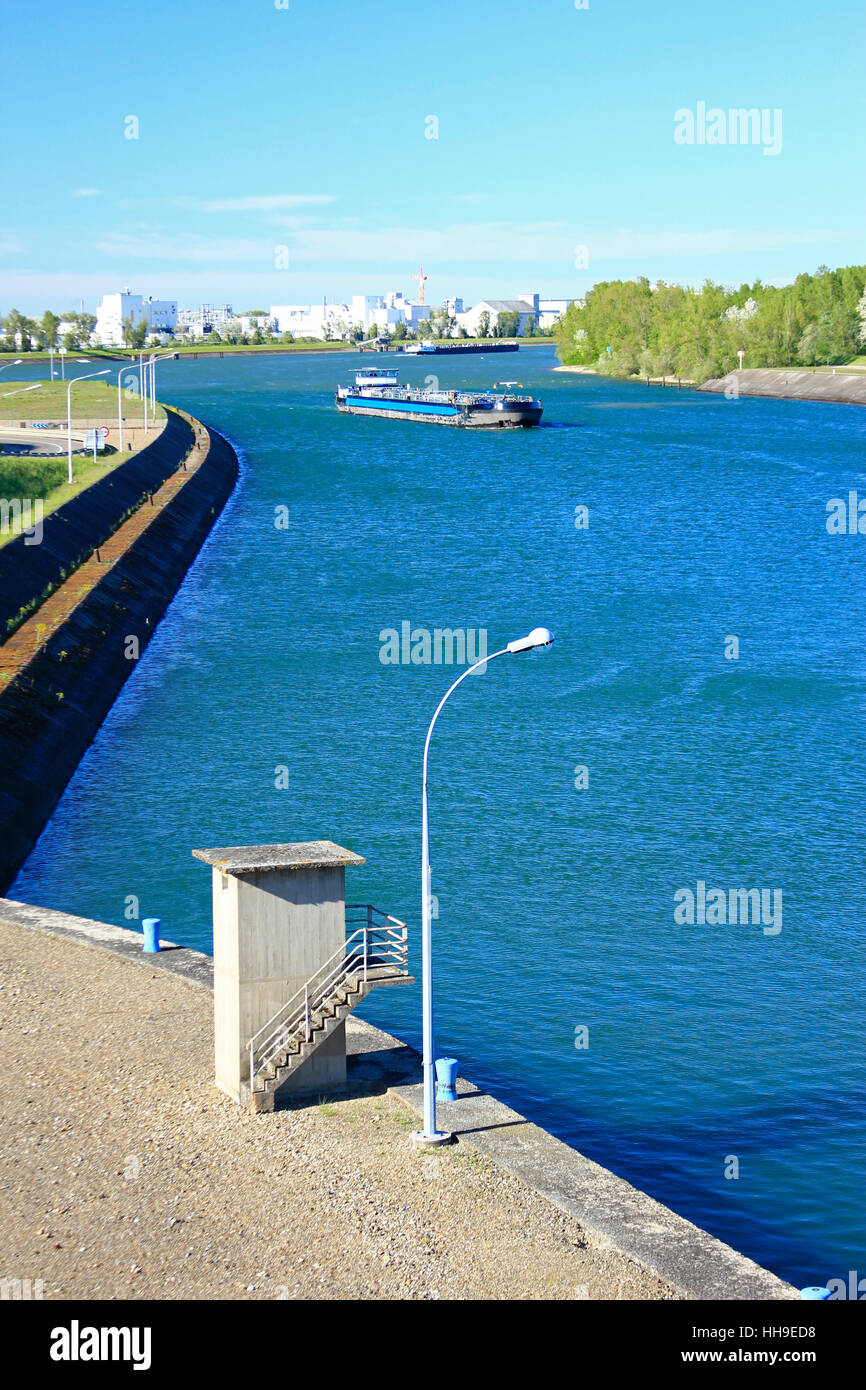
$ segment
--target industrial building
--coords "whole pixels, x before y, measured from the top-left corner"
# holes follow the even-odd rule
[[[145,321],[149,334],[173,334],[178,320],[178,301],[165,301],[133,294],[126,287],[122,292],[105,294],[96,312],[96,323],[92,337],[94,343],[108,347],[119,347],[125,344],[124,320],[131,320],[135,327]]]

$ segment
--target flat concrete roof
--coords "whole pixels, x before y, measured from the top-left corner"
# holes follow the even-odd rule
[[[364,858],[330,841],[321,841],[199,849],[194,849],[192,853],[194,857],[233,876],[256,872],[264,872],[308,868],[354,866],[366,864]]]

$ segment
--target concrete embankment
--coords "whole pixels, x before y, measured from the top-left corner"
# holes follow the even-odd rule
[[[705,382],[698,389],[705,392],[724,393],[728,395],[810,400],[828,402],[866,405],[866,373],[846,372],[844,368],[826,372],[790,368],[786,369],[746,369],[733,371],[721,378]]]
[[[41,598],[41,586],[55,582],[67,565],[75,567],[0,648],[0,891],[4,891],[31,850],[64,789],[151,636],[234,485],[238,461],[230,444],[219,434],[173,411],[173,420],[146,460],[141,454],[77,497],[45,522],[44,544],[26,548],[16,539],[0,553],[4,580],[2,592],[5,613]],[[24,585],[7,561],[13,551],[26,572]]]
[[[42,538],[38,544],[29,544],[23,533],[0,549],[0,643],[5,639],[22,615],[72,573],[82,560],[111,536],[124,519],[175,472],[194,444],[194,431],[189,419],[170,409],[163,429],[154,441],[46,517],[42,524]]]
[[[414,1077],[419,1059],[394,1040],[363,1024],[349,1032],[353,1058],[371,1076],[320,1104],[306,1100],[262,1118],[238,1106],[213,1085],[212,996],[205,980],[211,960],[180,949],[143,957],[140,934],[0,900],[0,1104],[5,1142],[0,1147],[0,1275],[40,1282],[43,1299],[353,1299],[561,1299],[674,1300],[665,1282],[613,1249],[592,1244],[577,1220],[465,1143],[423,1154],[408,1139],[417,1124],[411,1110],[388,1089],[388,1060],[398,1075],[401,1057]],[[165,970],[182,956],[184,968]]]
[[[796,1300],[797,1290],[466,1081],[458,1082],[458,1100],[440,1106],[440,1121],[458,1138],[454,1147],[416,1153],[407,1140],[421,1113],[420,1058],[406,1044],[353,1015],[347,1019],[348,1086],[321,1107],[298,1101],[265,1118],[236,1106],[212,1086],[212,960],[185,947],[144,956],[139,932],[0,898],[0,953],[21,977],[4,995],[18,1010],[5,1029],[1,1015],[0,1100],[11,1126],[25,1125],[29,1148],[9,1160],[7,1227],[0,1239],[22,1268],[46,1279],[47,1297],[169,1297],[322,1297],[381,1297]],[[58,1218],[55,1176],[60,1164],[77,1178]],[[134,1181],[119,1183],[125,1160],[141,1155]],[[60,1128],[51,1108],[64,1095]],[[17,1078],[26,1073],[35,1089],[25,1092]],[[59,1010],[65,1021],[59,1035],[53,1023]],[[113,954],[110,967],[91,958]]]

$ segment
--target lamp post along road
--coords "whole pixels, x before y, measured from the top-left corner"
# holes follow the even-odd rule
[[[139,365],[139,389],[142,400],[143,418],[143,428],[146,436],[148,424],[147,392],[145,382],[145,359],[143,353],[139,353],[138,359]]]
[[[122,401],[122,393],[121,380],[126,367],[122,367],[118,372],[117,379],[118,403],[118,422],[119,444],[119,452],[123,455],[123,424]]]
[[[555,638],[548,628],[533,629],[527,637],[508,643],[506,647],[476,662],[464,671],[451,686],[437,707],[429,726],[424,748],[422,786],[422,848],[421,865],[422,887],[422,908],[423,1090],[424,1094],[423,1129],[412,1138],[424,1147],[448,1142],[452,1135],[437,1130],[436,1110],[432,967],[431,876],[429,857],[428,784],[428,757],[432,733],[440,712],[454,691],[469,675],[499,656],[549,647]]]
[[[150,389],[151,411],[152,418],[155,423],[156,417],[156,362],[162,360],[174,359],[176,355],[172,350],[161,354],[153,354],[149,360],[150,374]]]
[[[67,428],[68,450],[68,484],[72,485],[74,481],[72,454],[71,423],[71,393],[72,387],[76,382],[110,374],[110,369],[105,369],[101,371],[70,379],[67,388]]]

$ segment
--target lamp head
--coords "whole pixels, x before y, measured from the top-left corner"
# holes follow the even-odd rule
[[[506,650],[511,653],[515,653],[524,651],[549,647],[554,642],[554,636],[548,628],[539,627],[534,629],[524,638],[508,643]]]

